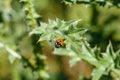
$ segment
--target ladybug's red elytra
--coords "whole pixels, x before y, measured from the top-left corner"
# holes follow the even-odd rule
[[[63,40],[59,38],[59,39],[56,40],[55,45],[56,48],[63,47],[64,45],[64,41]]]

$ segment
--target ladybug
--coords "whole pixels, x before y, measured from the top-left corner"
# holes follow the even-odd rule
[[[55,43],[55,47],[58,48],[65,46],[64,45],[64,41],[61,39],[57,39]]]

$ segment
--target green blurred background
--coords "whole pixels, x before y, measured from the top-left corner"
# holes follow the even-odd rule
[[[89,30],[86,35],[86,37],[88,41],[91,45],[91,47],[97,46],[101,48],[101,51],[105,51],[107,46],[110,40],[112,42],[114,50],[116,51],[116,50],[120,49],[120,9],[114,6],[109,8],[107,5],[103,7],[96,4],[92,5],[79,4],[71,6],[63,4],[61,0],[32,0],[35,9],[38,14],[42,16],[41,21],[44,22],[48,22],[48,18],[49,19],[55,20],[57,18],[55,17],[65,20],[65,21],[78,19],[82,19],[82,22],[78,24],[81,27],[85,27],[89,29]],[[28,59],[31,63],[34,66],[35,62],[33,58],[33,46],[31,40],[31,39],[28,35],[28,27],[26,26],[25,15],[23,10],[22,9],[22,5],[20,5],[19,0],[0,0],[0,80],[35,80],[35,78],[39,76],[35,75],[40,73],[34,72],[29,68],[24,68],[23,64],[20,60],[16,59],[14,63],[10,64],[10,59],[11,55],[3,48],[1,47],[3,43],[4,44],[8,46],[12,49],[19,53],[21,55]],[[69,66],[69,57],[64,56],[56,56],[52,54],[53,48],[45,42],[42,42],[45,44],[43,48],[43,52],[47,57],[47,58],[44,63],[45,63],[48,68],[48,72],[50,73],[50,80],[82,80],[80,76],[79,78],[79,73],[81,76],[85,76],[86,80],[90,78],[90,73],[93,67],[91,66],[86,62],[80,62],[76,65],[71,68]]]

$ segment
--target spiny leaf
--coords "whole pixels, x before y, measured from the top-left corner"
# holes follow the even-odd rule
[[[70,57],[75,56],[76,56],[75,52],[71,50],[68,50],[64,48],[59,48],[58,50],[56,47],[53,53],[57,55],[63,55],[72,56]]]
[[[100,65],[97,59],[92,55],[91,54],[84,44],[83,43],[80,54],[79,53],[79,57],[80,57],[91,64],[97,67],[100,66]]]
[[[104,67],[101,67],[94,69],[91,75],[92,75],[92,80],[99,80],[103,73],[104,73],[105,69]]]
[[[39,37],[39,41],[47,40],[48,41],[52,39],[51,37],[54,37],[53,41],[54,40],[58,38],[60,38],[64,39],[66,35],[67,36],[69,33],[66,34],[66,32],[72,32],[70,30],[72,26],[74,28],[71,30],[75,31],[71,33],[77,33],[78,31],[77,32],[78,28],[75,26],[77,25],[79,21],[82,21],[80,20],[75,20],[66,22],[63,20],[59,20],[61,19],[56,18],[55,22],[54,20],[48,20],[48,23],[41,23],[41,27],[36,28],[32,31],[31,31],[29,35],[36,34],[41,34],[40,39]],[[82,30],[80,31],[79,29],[79,33],[83,31],[84,32],[86,31]]]
[[[118,0],[63,0],[64,3],[71,6],[71,5],[78,4],[82,4],[82,3],[86,5],[87,4],[94,4],[92,3],[96,4],[99,4],[101,6],[105,6],[106,5],[111,6],[115,5],[113,6],[120,7],[120,1]]]
[[[110,54],[114,60],[116,57],[116,55],[114,51],[113,52],[113,48],[111,43],[111,41],[107,47],[106,52],[106,53]]]
[[[81,58],[76,56],[72,56],[70,59],[69,64],[70,62],[70,67],[74,66],[77,62],[81,60]]]

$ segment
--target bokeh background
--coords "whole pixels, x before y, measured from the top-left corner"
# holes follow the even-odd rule
[[[100,6],[97,4],[89,5],[81,4],[77,4],[72,6],[66,5],[61,1],[63,0],[32,0],[32,2],[37,13],[42,16],[41,19],[42,22],[46,22],[47,23],[49,19],[56,20],[54,19],[59,18],[65,20],[65,21],[78,19],[82,19],[81,24],[80,22],[78,26],[88,28],[89,30],[86,35],[86,37],[92,48],[93,47],[97,45],[103,52],[107,49],[106,48],[107,44],[108,45],[109,41],[111,41],[115,52],[116,51],[120,48],[120,8],[115,7],[115,6],[111,7],[107,6]],[[32,72],[31,68],[25,68],[23,62],[18,59],[17,59],[12,63],[10,62],[11,56],[2,46],[2,44],[4,44],[8,46],[30,61],[30,63],[34,66],[35,64],[33,52],[33,47],[31,38],[28,35],[28,28],[26,24],[24,11],[22,10],[22,6],[19,2],[19,0],[0,0],[0,80],[35,80],[38,74],[36,71]],[[53,47],[45,42],[44,43],[43,41],[44,45],[41,52],[47,56],[47,58],[44,62],[47,67],[48,67],[48,71],[50,75],[50,80],[82,80],[83,77],[84,79],[85,80],[89,80],[91,76],[90,75],[91,72],[93,68],[93,66],[92,66],[86,62],[85,61],[79,62],[74,66],[73,67],[69,67],[69,57],[65,56],[57,56],[52,54],[53,48]]]

